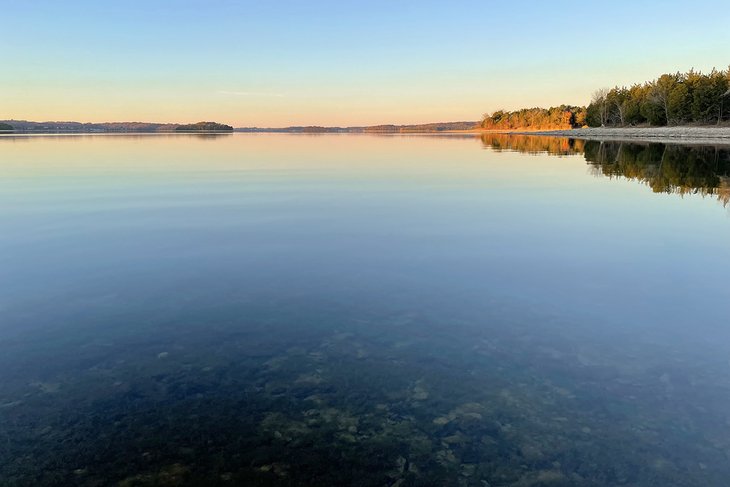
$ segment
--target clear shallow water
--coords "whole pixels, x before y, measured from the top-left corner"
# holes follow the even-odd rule
[[[0,137],[0,485],[468,485],[485,486],[722,485],[730,474],[730,245],[730,214],[724,203],[727,150],[596,144],[546,138],[235,135],[215,137],[180,136]]]

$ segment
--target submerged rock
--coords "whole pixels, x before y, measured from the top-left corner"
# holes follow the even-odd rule
[[[427,399],[429,397],[429,393],[425,386],[420,381],[412,388],[411,395],[411,399],[418,401],[422,401]]]
[[[442,417],[438,417],[433,420],[433,423],[438,426],[443,426],[447,424],[453,420],[455,418],[453,418],[449,416],[440,416]]]

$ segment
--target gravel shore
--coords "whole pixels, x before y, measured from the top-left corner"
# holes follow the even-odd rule
[[[693,144],[730,144],[730,127],[695,127],[677,126],[679,127],[609,128],[585,128],[581,129],[525,132],[512,132],[537,135],[564,136],[596,140],[621,140],[688,143]]]

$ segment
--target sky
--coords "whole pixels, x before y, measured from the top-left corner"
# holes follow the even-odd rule
[[[399,124],[481,119],[482,113],[528,106],[585,105],[597,88],[642,82],[669,71],[727,69],[730,59],[730,12],[725,1],[524,1],[294,1],[148,1],[101,2],[97,0],[35,1],[0,0],[0,119],[49,120],[179,122],[216,121],[236,126],[341,125]]]

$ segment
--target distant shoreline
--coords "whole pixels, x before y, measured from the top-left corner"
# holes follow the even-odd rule
[[[177,133],[183,132],[188,133],[199,133],[212,132],[229,133],[235,130],[232,126],[216,122],[208,121],[187,124],[173,123],[141,122],[91,122],[57,121],[33,122],[35,121],[9,119],[11,120],[0,120],[0,133],[10,133],[17,134],[28,133],[32,134],[36,133],[49,134],[81,133],[85,134],[92,133]]]
[[[217,135],[237,133],[260,134],[268,133],[298,135],[341,135],[345,134],[366,135],[475,135],[494,133],[531,136],[565,137],[589,140],[604,140],[644,142],[699,144],[730,144],[730,127],[726,126],[717,127],[705,126],[675,126],[671,127],[634,127],[608,128],[604,127],[554,130],[493,130],[477,128],[473,129],[393,131],[363,131],[359,130],[347,131],[303,131],[275,129],[241,130],[226,131],[166,130],[155,131],[93,130],[89,131],[77,130],[26,130],[0,131],[0,135],[24,136],[41,135],[196,135]]]
[[[16,130],[12,131],[0,131],[0,135],[23,136],[70,136],[74,135],[83,136],[116,136],[133,135],[137,136],[146,135],[152,136],[175,135],[232,135],[233,131],[140,131],[43,131],[35,130],[31,131],[21,130]]]

